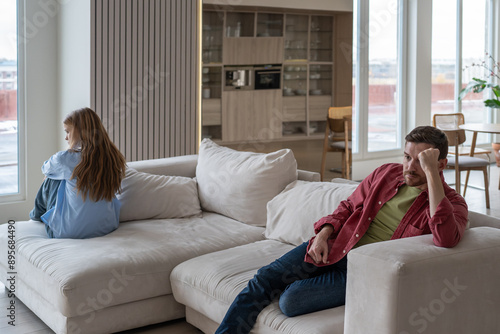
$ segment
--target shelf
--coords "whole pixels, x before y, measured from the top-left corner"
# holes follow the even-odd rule
[[[292,29],[290,30],[287,26],[286,32],[289,33],[308,33],[308,30],[296,30]]]
[[[212,45],[205,47],[206,46],[202,47],[203,52],[204,51],[218,51],[222,52],[222,44],[218,45]]]
[[[207,120],[202,119],[202,136],[211,138],[221,143],[234,144],[239,142],[286,141],[317,139],[323,139],[326,126],[326,109],[339,99],[342,104],[348,94],[340,95],[333,91],[333,74],[352,79],[347,63],[342,59],[333,60],[340,41],[350,38],[349,31],[342,30],[343,24],[352,26],[352,18],[343,21],[334,19],[338,14],[326,15],[309,12],[305,14],[293,13],[274,13],[260,12],[258,8],[234,12],[235,8],[220,7],[217,18],[214,14],[209,24],[215,25],[214,29],[203,26],[203,39],[202,50],[205,54],[203,66],[204,70],[210,69],[208,82],[202,83],[202,89],[210,89],[209,98],[202,100],[202,115],[208,116]],[[282,65],[281,84],[282,88],[264,100],[256,99],[252,91],[241,92],[237,97],[222,90],[223,67],[261,64],[265,63]],[[271,110],[280,112],[280,126],[274,128],[272,135],[261,138],[257,132],[268,124]],[[353,84],[343,80],[342,89]],[[207,5],[208,11],[218,11]],[[252,120],[247,119],[247,115],[253,115]],[[274,61],[267,60],[271,56]],[[207,73],[203,73],[205,80]]]

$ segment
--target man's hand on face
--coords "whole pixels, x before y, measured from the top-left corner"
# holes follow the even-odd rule
[[[424,173],[435,172],[439,170],[439,157],[440,153],[439,149],[434,148],[431,148],[424,150],[418,154],[418,158],[420,162],[421,167],[424,172]]]

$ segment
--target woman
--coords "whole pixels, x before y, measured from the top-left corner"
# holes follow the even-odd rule
[[[46,177],[35,199],[35,206],[30,215],[31,219],[45,222],[48,236],[54,238],[90,238],[105,235],[116,229],[119,223],[120,202],[114,195],[120,191],[121,181],[124,176],[126,165],[125,159],[109,138],[97,114],[88,107],[71,112],[65,119],[63,124],[69,146],[68,150],[58,152],[43,164],[42,171]]]

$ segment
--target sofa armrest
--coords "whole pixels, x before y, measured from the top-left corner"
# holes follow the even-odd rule
[[[490,216],[476,212],[472,211],[468,211],[468,215],[470,226],[470,228],[480,227],[484,226],[493,227],[499,229],[500,229],[500,219],[496,217]]]
[[[432,235],[427,235],[384,242],[364,246],[351,251],[348,256],[348,269],[345,322],[344,334],[382,333],[387,334],[439,333],[467,334],[472,333],[496,333],[500,327],[500,249],[500,230],[488,227],[478,227],[466,231],[460,243],[455,248],[443,248],[435,246],[432,241]]]

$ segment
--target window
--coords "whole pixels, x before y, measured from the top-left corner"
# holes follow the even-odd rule
[[[432,114],[443,113],[462,112],[467,122],[473,122],[484,123],[489,121],[489,114],[483,103],[483,94],[470,94],[459,104],[458,93],[473,77],[485,78],[485,74],[483,67],[471,66],[486,60],[485,54],[490,48],[490,34],[488,12],[489,0],[442,0],[433,2],[432,61]],[[478,143],[489,143],[489,134],[479,134]],[[467,136],[469,142],[473,136]]]
[[[369,65],[368,118],[368,152],[391,150],[400,148],[400,111],[398,107],[399,76],[398,37],[398,0],[369,0],[369,18],[370,22],[369,39]]]
[[[456,51],[457,44],[456,41],[456,16],[457,8],[456,6],[457,0],[443,0],[439,1],[433,1],[432,38],[432,75],[431,102],[432,114],[439,113],[452,113],[455,111]]]
[[[485,78],[486,74],[483,68],[469,66],[474,63],[477,64],[486,60],[485,53],[489,48],[488,37],[487,3],[490,0],[462,0],[463,4],[462,33],[462,68],[470,67],[462,72],[461,81],[461,87],[465,87],[473,77]],[[470,94],[462,103],[461,110],[467,122],[488,123],[488,112],[483,103],[483,93],[479,94]],[[477,143],[485,143],[490,142],[488,134],[480,134],[477,139]],[[467,138],[470,145],[472,137],[470,134]]]
[[[2,0],[0,3],[0,181],[0,196],[15,194],[19,193],[19,184],[18,123],[17,100],[17,0]]]
[[[355,144],[353,150],[363,159],[370,157],[387,155],[402,149],[402,134],[405,130],[401,111],[403,72],[402,73],[403,45],[401,39],[404,21],[400,13],[404,12],[401,7],[406,2],[399,0],[377,0],[361,1],[354,1],[354,50],[353,54],[354,62],[353,75],[355,75],[355,98],[352,105],[356,107],[355,120],[357,127],[353,127]]]

